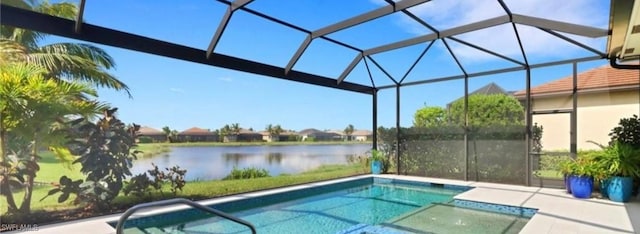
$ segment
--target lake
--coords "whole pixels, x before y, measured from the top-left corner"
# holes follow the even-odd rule
[[[347,164],[350,157],[363,155],[372,148],[372,144],[341,144],[339,145],[289,145],[267,146],[208,146],[186,147],[171,147],[171,151],[165,154],[149,158],[142,158],[135,160],[132,170],[134,175],[145,172],[151,168],[153,162],[162,170],[167,167],[178,165],[182,168],[187,169],[186,181],[221,179],[230,173],[234,166],[241,168],[255,167],[268,170],[271,176],[279,175],[284,173],[291,174],[303,172],[317,168],[322,165],[337,164]]]

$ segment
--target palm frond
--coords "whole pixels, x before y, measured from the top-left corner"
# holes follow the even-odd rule
[[[40,47],[36,51],[32,51],[32,53],[39,53],[62,54],[66,54],[83,58],[94,63],[98,66],[108,69],[115,67],[115,62],[110,55],[100,48],[89,44],[81,43],[54,43],[56,44],[51,44]]]

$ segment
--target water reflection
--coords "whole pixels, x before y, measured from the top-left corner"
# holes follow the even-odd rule
[[[359,144],[355,145],[307,145],[285,146],[253,146],[231,147],[173,147],[170,153],[166,155],[136,160],[132,169],[133,174],[141,173],[151,169],[151,162],[162,168],[178,165],[188,170],[186,180],[203,180],[220,179],[227,175],[233,167],[244,168],[250,167],[263,168],[269,171],[271,175],[278,175],[283,173],[292,174],[314,169],[322,165],[331,164],[347,164],[350,158],[362,155],[371,148],[371,144]]]

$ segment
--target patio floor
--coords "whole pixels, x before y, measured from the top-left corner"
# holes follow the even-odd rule
[[[538,212],[519,233],[636,233],[635,230],[640,231],[640,201],[634,199],[628,203],[618,203],[596,198],[582,200],[574,198],[562,190],[558,189],[518,186],[479,182],[470,182],[454,180],[408,176],[380,175],[380,177],[458,185],[471,186],[475,188],[456,196],[455,198],[474,201],[532,208],[537,208]],[[70,234],[74,233],[111,234],[116,232],[107,222],[115,221],[120,215],[112,215],[50,225],[40,227],[37,233],[65,233]],[[329,183],[366,177],[371,175],[365,175],[356,177],[331,181],[314,183],[246,194],[239,196],[232,196],[202,201],[202,204],[209,204],[291,190],[316,186]]]

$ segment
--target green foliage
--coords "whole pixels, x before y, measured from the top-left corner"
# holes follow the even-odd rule
[[[532,152],[542,152],[543,147],[542,143],[543,127],[542,125],[539,126],[536,122],[532,127]]]
[[[110,110],[106,110],[104,116],[95,123],[88,122],[84,119],[79,119],[74,122],[74,128],[71,129],[71,134],[76,138],[68,145],[73,153],[80,156],[74,163],[78,163],[82,165],[81,172],[86,175],[86,181],[80,185],[81,193],[80,197],[86,201],[91,208],[103,209],[109,206],[110,202],[116,197],[123,187],[123,182],[126,177],[131,176],[130,167],[140,151],[134,150],[136,137],[135,133],[139,128],[138,124],[128,127],[113,115],[117,109]]]
[[[230,173],[230,174],[223,178],[223,180],[230,180],[245,179],[249,179],[265,177],[271,177],[266,169],[260,169],[252,167],[248,168],[238,169],[238,168],[234,166],[234,167]]]
[[[624,143],[619,139],[611,145],[604,148],[603,152],[595,157],[598,163],[600,163],[603,169],[607,175],[613,176],[632,177],[636,177],[640,176],[640,148],[635,148],[632,144]]]
[[[153,143],[153,139],[150,137],[144,136],[142,136],[138,138],[138,143]]]
[[[609,176],[609,175],[597,155],[596,156],[590,155],[583,155],[576,158],[577,159],[569,158],[564,160],[559,163],[560,172],[565,175],[588,176],[598,180],[602,180]]]
[[[428,127],[439,126],[446,123],[446,111],[444,108],[435,106],[425,106],[424,108],[418,109],[414,115],[414,119],[413,124],[414,127]]]
[[[351,124],[349,124],[343,131],[346,136],[347,134],[347,139],[345,140],[351,140],[351,136],[353,133],[355,129],[353,125]]]
[[[149,196],[151,195],[151,189],[153,182],[151,181],[146,173],[142,173],[132,177],[129,181],[125,182],[125,185],[122,191],[126,197],[130,194],[131,194],[138,197]]]
[[[491,94],[487,95],[483,94],[476,94],[468,96],[468,120],[469,126],[478,127],[478,126],[499,125],[512,125],[517,124],[524,125],[524,109],[517,99],[515,97],[503,94]],[[463,126],[465,122],[464,107],[464,99],[460,99],[452,103],[450,107],[448,119],[452,124]]]
[[[73,181],[66,176],[62,176],[60,179],[58,184],[53,186],[57,187],[48,191],[47,195],[40,200],[41,201],[48,197],[60,192],[61,194],[58,198],[58,203],[62,203],[66,201],[70,196],[72,194],[76,195],[76,199],[73,204],[77,204],[83,200],[80,198],[81,194],[81,189],[80,187],[83,182],[81,179]]]
[[[623,144],[627,144],[636,149],[640,149],[640,120],[637,115],[633,115],[632,117],[628,118],[622,118],[619,122],[618,126],[614,127],[609,134],[611,138],[610,145],[613,145],[619,142]]]

